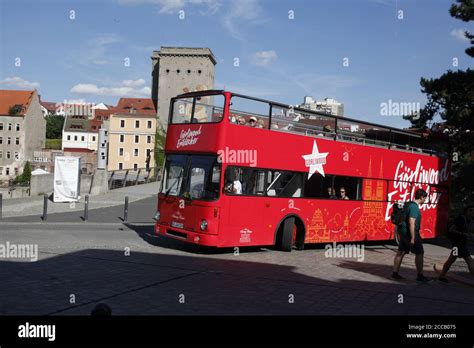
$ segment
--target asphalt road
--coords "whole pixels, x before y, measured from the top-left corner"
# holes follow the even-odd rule
[[[415,282],[414,256],[407,256],[400,273],[408,278],[400,283],[389,278],[395,247],[387,245],[366,246],[362,262],[349,258],[327,258],[323,246],[311,247],[305,250],[286,253],[267,248],[244,248],[239,250],[204,248],[153,235],[153,224],[128,224],[102,221],[83,223],[54,223],[46,222],[0,223],[0,244],[32,244],[38,246],[39,256],[37,261],[15,258],[0,258],[0,315],[67,315],[88,314],[97,303],[104,302],[111,306],[114,315],[276,315],[466,315],[474,315],[474,288],[457,282],[441,283],[436,281],[426,284]],[[449,253],[449,249],[434,245],[426,245],[425,267],[427,276],[433,276],[432,265],[445,259]],[[465,265],[459,261],[454,266],[455,271],[466,272]]]

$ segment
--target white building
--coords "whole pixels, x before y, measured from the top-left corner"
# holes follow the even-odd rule
[[[327,113],[332,115],[339,116],[344,116],[344,104],[341,103],[332,98],[326,98],[322,101],[315,100],[310,96],[304,96],[304,103],[298,106],[298,107],[314,111],[318,111]]]
[[[95,126],[94,129],[94,120],[90,120],[87,116],[67,116],[64,125],[62,139],[62,151],[83,152],[94,152],[98,150],[98,135],[99,127]]]

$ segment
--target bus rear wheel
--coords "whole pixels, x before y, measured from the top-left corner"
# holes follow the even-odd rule
[[[282,223],[277,233],[277,248],[282,251],[291,252],[294,246],[299,250],[303,250],[304,244],[304,232],[301,228],[300,224],[297,222],[295,217],[287,217]]]

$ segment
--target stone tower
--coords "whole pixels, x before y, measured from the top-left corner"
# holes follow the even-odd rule
[[[183,93],[202,90],[213,89],[214,85],[215,67],[216,61],[212,51],[208,48],[163,47],[158,51],[154,51],[151,57],[152,61],[152,98],[156,108],[158,121],[166,131],[167,127],[169,112],[169,103],[171,98]]]

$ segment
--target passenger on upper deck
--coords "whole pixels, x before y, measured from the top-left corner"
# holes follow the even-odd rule
[[[257,122],[257,118],[253,116],[251,117],[250,117],[248,125],[251,127],[256,127]]]
[[[237,119],[237,123],[240,125],[245,125],[246,122],[244,117],[240,117]]]

